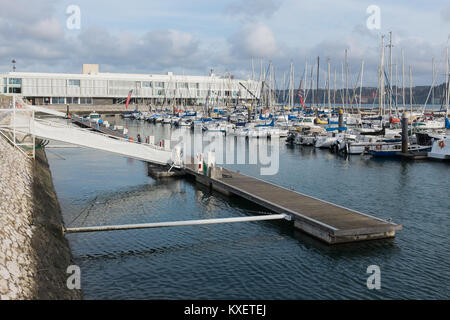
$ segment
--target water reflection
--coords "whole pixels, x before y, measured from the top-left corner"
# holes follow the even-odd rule
[[[373,160],[366,156],[339,157],[324,150],[298,146],[291,147],[280,143],[280,171],[275,176],[260,176],[259,165],[226,165],[230,168],[301,192],[382,218],[390,218],[404,226],[395,239],[329,246],[294,229],[289,221],[271,221],[110,232],[67,235],[76,261],[84,271],[82,284],[86,298],[115,299],[344,299],[449,298],[448,283],[450,277],[448,232],[450,228],[448,191],[450,187],[448,164],[435,162],[410,162]],[[126,158],[85,149],[62,149],[57,151],[66,161],[48,152],[49,162],[65,222],[69,222],[83,212],[73,225],[98,225],[251,216],[266,210],[242,199],[224,196],[190,180],[182,179],[155,180],[147,176],[147,166],[141,161],[130,162]],[[156,141],[174,134],[169,127],[125,120],[131,134],[139,132],[143,136],[154,135]],[[366,267],[373,264],[380,265],[382,272],[382,290],[373,293],[366,288]],[[233,139],[236,150],[244,151],[246,162],[254,145],[253,141]],[[227,144],[230,137],[221,137]]]

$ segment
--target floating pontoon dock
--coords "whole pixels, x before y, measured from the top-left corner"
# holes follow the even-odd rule
[[[185,169],[187,174],[195,177],[196,181],[226,195],[235,195],[246,199],[278,214],[289,214],[295,218],[295,227],[306,233],[330,244],[395,237],[395,231],[400,230],[402,226],[340,206],[294,191],[239,173],[223,169],[218,178],[211,178],[195,171],[195,166],[190,166]]]

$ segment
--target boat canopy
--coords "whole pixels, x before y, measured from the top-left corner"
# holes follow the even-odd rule
[[[328,124],[339,124],[338,121],[331,121],[329,118],[328,120]],[[347,124],[346,120],[345,122],[344,120],[344,124]]]
[[[335,131],[337,130],[342,131],[346,131],[347,129],[347,127],[334,127],[332,128],[326,128],[326,131]]]

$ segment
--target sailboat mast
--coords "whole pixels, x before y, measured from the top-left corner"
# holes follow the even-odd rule
[[[336,99],[337,83],[337,79],[336,68],[334,68],[334,86],[333,99],[333,103],[335,107],[336,105]]]
[[[404,56],[404,50],[403,47],[401,51],[402,57],[402,96],[403,108],[405,108],[405,73]]]
[[[312,109],[315,102],[315,93],[313,89],[313,66],[311,66],[311,75],[310,88],[312,99],[311,107]]]
[[[291,84],[292,82],[291,88],[292,86],[291,99],[291,107],[294,107],[295,98],[294,94],[295,78],[295,67],[293,61],[292,63],[292,79]]]
[[[380,97],[379,101],[380,107],[380,115],[383,115],[383,111],[384,89],[384,44],[384,35],[382,35],[382,37],[381,42],[382,40],[381,47],[381,53],[380,72]]]
[[[308,64],[306,60],[305,65],[304,80],[305,87],[306,87],[307,73],[308,68]]]
[[[345,51],[345,100],[344,98],[345,103],[347,103],[349,102],[348,91],[348,52],[346,48]]]
[[[393,75],[392,68],[392,32],[393,31],[389,32],[390,38],[389,43],[388,47],[389,45],[389,82],[389,112],[391,115],[392,109],[392,73]]]
[[[450,95],[449,88],[449,75],[450,77],[449,70],[449,51],[447,46],[446,51],[446,119],[448,116],[448,111]]]
[[[434,74],[435,76],[434,67],[434,56],[432,59],[432,83],[434,83]],[[434,102],[434,87],[433,85],[431,89],[432,91],[432,101],[431,103],[433,106]]]
[[[395,64],[395,102],[396,108],[398,105],[398,60],[396,57]],[[398,113],[398,109],[397,107],[397,111]]]
[[[293,107],[294,97],[294,67],[293,62],[291,59],[290,70],[289,87],[289,107]]]
[[[252,81],[254,81],[254,60],[252,56],[251,60],[252,72]]]
[[[330,113],[331,107],[331,101],[330,84],[330,60],[328,57],[328,71],[327,69],[328,75],[328,86],[327,84],[328,90],[328,107]]]
[[[409,76],[410,92],[410,111],[412,114],[412,68],[413,67],[409,66]]]
[[[359,107],[358,109],[360,113],[361,107],[362,91],[363,76],[364,68],[364,60],[362,60],[361,67],[360,84],[359,101]]]
[[[304,78],[303,84],[304,88],[303,93],[304,104],[306,105],[307,93],[306,95],[307,81],[306,83],[307,79],[308,65],[307,61],[305,61]]]
[[[267,73],[268,81],[268,99],[266,108],[267,107],[269,107],[270,108],[272,96],[272,88],[271,79],[272,81],[271,74],[271,62],[272,64],[271,60],[269,63],[268,74]]]
[[[271,76],[270,80],[271,84],[270,86],[272,89],[272,95],[271,93],[272,101],[271,99],[270,109],[275,108],[275,99],[276,95],[275,84],[275,68],[273,64],[272,63],[270,64],[271,68],[270,74]]]
[[[344,69],[344,62],[342,62],[341,65],[341,78],[342,82],[341,97],[343,105],[343,109],[345,112],[345,107],[346,103],[345,98],[345,86]]]
[[[320,58],[318,55],[317,60],[317,72],[316,87],[317,103],[319,106],[319,76],[320,62]]]

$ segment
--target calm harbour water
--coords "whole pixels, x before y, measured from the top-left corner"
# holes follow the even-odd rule
[[[283,138],[280,142],[280,168],[277,175],[260,177],[258,165],[227,165],[232,169],[341,205],[382,218],[390,218],[404,226],[394,239],[333,246],[328,246],[297,231],[286,221],[273,221],[77,234],[67,235],[76,262],[82,269],[82,287],[85,299],[450,299],[450,167],[449,163],[422,161],[375,160],[368,157],[353,156],[347,159],[308,147],[287,147]],[[262,209],[243,200],[231,199],[209,191],[186,179],[155,180],[148,177],[145,163],[115,155],[81,148],[53,149],[46,150],[66,226],[117,224],[249,216]],[[157,139],[170,136],[170,128],[136,121],[125,121],[132,135],[156,135]],[[381,270],[381,290],[369,290],[366,285],[368,265],[378,265]]]

